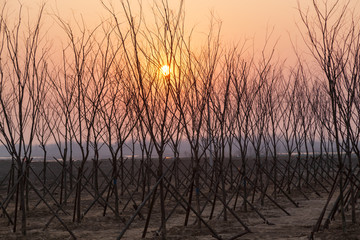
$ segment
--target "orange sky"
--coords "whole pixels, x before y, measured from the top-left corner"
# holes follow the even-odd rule
[[[186,25],[189,29],[194,26],[197,34],[200,36],[207,31],[209,24],[210,12],[213,12],[216,17],[222,21],[222,29],[221,38],[224,44],[233,44],[239,42],[243,42],[246,38],[251,44],[253,41],[255,51],[260,51],[264,45],[266,33],[274,29],[270,43],[272,44],[278,41],[277,50],[277,56],[283,59],[287,58],[289,63],[295,62],[295,58],[292,53],[292,47],[290,41],[290,37],[300,50],[305,48],[295,23],[300,21],[297,8],[299,0],[197,0],[185,1]],[[26,10],[31,14],[36,13],[42,2],[46,2],[48,13],[58,12],[64,20],[71,20],[74,15],[78,17],[81,15],[89,26],[93,26],[101,21],[99,20],[108,16],[101,4],[99,0],[19,0],[23,4]],[[61,32],[53,25],[50,29],[48,38],[58,39],[62,37]],[[7,1],[8,8],[13,9],[18,6],[18,1]],[[149,9],[152,1],[148,0],[142,0],[145,12]],[[305,8],[311,4],[312,0],[301,0],[301,5]],[[179,0],[169,0],[171,6],[179,4]],[[111,0],[115,5],[119,4],[120,0]],[[136,7],[137,1],[129,0]],[[47,25],[52,19],[48,17]],[[104,2],[111,2],[108,0],[104,0]],[[6,1],[0,0],[1,3]]]

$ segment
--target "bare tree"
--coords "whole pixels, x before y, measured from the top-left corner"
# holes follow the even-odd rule
[[[47,107],[44,106],[45,104],[41,106],[41,113],[39,116],[39,123],[35,133],[37,139],[39,143],[39,147],[43,150],[43,185],[46,186],[47,174],[47,156],[48,158],[46,146],[51,136],[51,131],[49,126],[47,123],[48,115],[49,117],[52,113],[51,109],[47,104]],[[43,193],[45,197],[46,191],[45,187],[44,186]],[[46,99],[46,102],[48,102],[48,99]]]
[[[112,59],[104,58],[100,59],[102,55],[101,49],[94,47],[101,42],[97,41],[95,33],[98,27],[95,27],[93,31],[88,31],[85,26],[84,22],[78,24],[79,35],[77,35],[72,27],[58,17],[59,24],[63,29],[68,38],[69,44],[65,52],[64,57],[66,58],[64,66],[68,73],[68,76],[74,87],[74,108],[72,112],[73,116],[69,118],[70,122],[69,126],[73,137],[81,153],[81,159],[77,177],[76,193],[73,220],[80,222],[82,180],[84,172],[84,167],[89,157],[91,145],[93,138],[93,131],[94,125],[99,116],[99,109],[104,95],[106,95],[105,87],[108,79],[109,65],[111,65]],[[106,44],[106,35],[104,38]]]
[[[71,119],[74,118],[75,98],[75,83],[67,66],[67,61],[63,51],[62,67],[54,69],[49,75],[49,83],[51,87],[50,90],[53,97],[48,99],[47,103],[50,109],[50,114],[45,115],[43,116],[50,132],[52,140],[54,141],[60,156],[62,167],[60,193],[60,203],[62,203],[64,195],[67,196],[67,166],[69,160],[69,171],[70,189],[73,189],[73,171],[72,148],[73,133],[71,130]],[[64,199],[66,205],[66,196]]]
[[[0,124],[1,142],[15,161],[17,166],[17,189],[15,208],[15,219],[14,230],[15,232],[18,208],[21,210],[22,217],[21,224],[22,234],[26,236],[26,211],[27,213],[26,200],[28,191],[25,189],[28,179],[28,166],[32,159],[32,149],[39,118],[41,107],[45,98],[45,84],[47,73],[47,53],[48,49],[41,41],[42,37],[40,33],[41,22],[43,14],[44,6],[41,7],[35,22],[33,26],[24,26],[22,21],[24,16],[22,12],[22,7],[20,6],[17,18],[13,26],[6,17],[4,7],[1,14],[0,31],[1,36],[0,59],[0,105],[1,119]],[[20,209],[17,203],[20,196]]]
[[[310,17],[310,10],[306,11],[302,10],[299,3],[299,12],[305,31],[303,37],[316,62],[323,73],[323,77],[327,84],[327,92],[331,101],[332,124],[336,146],[337,158],[339,170],[340,204],[343,231],[346,231],[346,222],[344,208],[344,173],[345,169],[344,164],[345,159],[342,153],[342,146],[345,146],[346,155],[351,163],[351,150],[350,143],[352,111],[354,102],[354,94],[358,85],[356,84],[359,46],[359,29],[357,25],[358,21],[351,13],[349,7],[350,0],[343,3],[339,1],[325,1],[321,3],[314,0],[312,7],[314,17]],[[353,221],[355,221],[354,209],[353,212]]]
[[[112,176],[111,180],[112,182],[108,192],[108,197],[113,191],[115,199],[115,208],[116,214],[119,214],[119,197],[117,180],[119,179],[118,159],[120,162],[120,178],[121,194],[124,194],[124,174],[123,170],[124,160],[124,152],[125,143],[137,124],[137,117],[131,112],[135,111],[133,107],[133,95],[131,94],[131,90],[127,84],[129,80],[124,73],[119,64],[115,64],[115,72],[114,76],[111,76],[111,80],[107,87],[108,89],[107,94],[104,98],[103,105],[101,108],[101,115],[105,129],[105,133],[103,137],[104,142],[109,150],[111,156],[112,166]]]
[[[123,12],[126,18],[128,31],[124,33],[113,8],[105,6],[113,17],[118,34],[123,44],[123,49],[129,74],[133,88],[134,104],[139,119],[143,124],[147,131],[158,155],[158,178],[162,179],[163,171],[163,162],[165,149],[170,139],[170,133],[166,128],[172,123],[175,118],[173,107],[172,90],[177,81],[176,76],[178,70],[175,69],[175,59],[181,48],[183,33],[183,5],[181,0],[178,14],[171,12],[167,2],[165,1],[159,4],[155,4],[153,9],[155,22],[155,30],[148,27],[141,14],[137,21],[134,16],[129,1],[122,2]],[[160,192],[161,226],[162,239],[166,239],[166,229],[164,189],[163,179],[159,184]],[[159,69],[164,65],[171,69],[169,73],[163,74]],[[148,216],[152,213],[150,209]]]
[[[200,161],[208,148],[209,141],[202,146],[202,139],[208,138],[207,130],[204,126],[206,122],[206,118],[208,113],[207,108],[213,88],[219,54],[219,33],[213,25],[211,30],[208,36],[207,48],[202,51],[199,57],[193,54],[191,50],[190,41],[185,47],[184,57],[185,62],[178,68],[182,70],[183,77],[179,81],[175,88],[175,101],[181,115],[182,124],[184,128],[184,132],[187,140],[190,145],[191,151],[193,172],[191,182],[189,198],[188,202],[191,204],[192,201],[194,186],[196,194],[196,211],[200,214]],[[190,210],[189,206],[185,220],[185,225],[187,225]],[[197,220],[198,226],[202,225],[200,219]]]

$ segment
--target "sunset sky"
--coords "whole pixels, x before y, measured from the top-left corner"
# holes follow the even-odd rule
[[[198,36],[205,35],[208,30],[212,12],[216,19],[221,20],[222,24],[221,38],[224,45],[231,45],[245,41],[250,42],[253,47],[255,52],[259,52],[263,48],[267,34],[272,33],[269,44],[272,47],[277,41],[277,58],[286,59],[288,63],[292,64],[295,60],[291,40],[301,52],[306,56],[306,49],[300,34],[298,26],[302,27],[299,16],[298,7],[299,0],[227,0],[223,1],[217,0],[194,0],[192,1],[185,1],[186,26],[188,30],[195,27],[195,32]],[[24,9],[32,15],[36,14],[42,2],[46,2],[46,12],[51,15],[55,13],[59,14],[61,18],[72,23],[74,16],[78,19],[81,15],[88,26],[94,26],[109,16],[99,0],[20,0],[24,7]],[[62,35],[61,31],[55,30],[54,23],[50,24],[52,18],[46,15],[49,32],[48,39],[61,39]],[[145,12],[150,11],[152,1],[148,0],[143,0],[142,3],[145,14],[150,14]],[[19,5],[18,1],[8,1],[0,0],[2,2],[7,2],[8,7],[13,10],[17,9]],[[300,0],[302,9],[307,9],[311,4],[313,0]],[[180,0],[169,0],[172,9],[176,10]],[[111,2],[115,5],[119,7],[119,0],[104,0],[105,4]],[[136,10],[139,1],[130,1]],[[359,6],[358,1],[353,1],[355,8]],[[17,16],[12,13],[10,10],[10,15]]]

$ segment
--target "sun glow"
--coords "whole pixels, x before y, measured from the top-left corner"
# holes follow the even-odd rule
[[[163,65],[160,69],[162,74],[166,77],[168,77],[170,74],[170,67],[167,65]]]

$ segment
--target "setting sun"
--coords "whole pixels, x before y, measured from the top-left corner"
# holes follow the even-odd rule
[[[160,69],[163,75],[166,77],[170,75],[170,67],[167,65],[163,65]]]
[[[28,239],[39,236],[46,239],[61,238],[81,239],[91,236],[109,239],[171,238],[232,239],[282,239],[315,238],[358,239],[360,234],[360,80],[360,0],[259,0],[255,1],[237,0],[220,1],[212,0],[146,0],[142,1],[118,0],[0,0],[0,186],[0,239]]]

